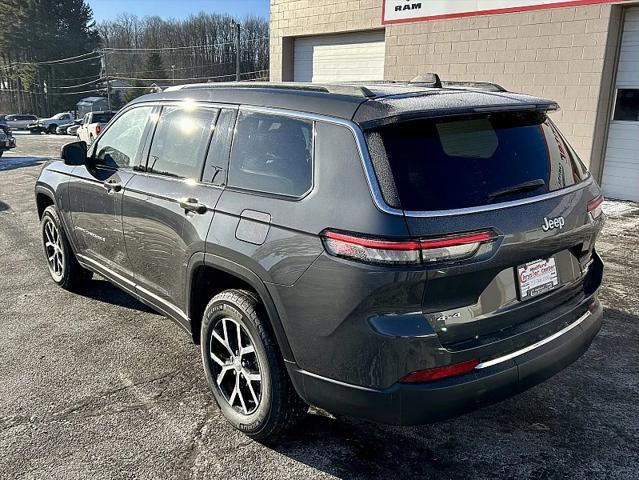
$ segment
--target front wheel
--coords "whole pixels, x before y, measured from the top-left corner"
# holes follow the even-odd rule
[[[48,127],[48,133],[51,134],[56,134],[57,125],[53,124]]]
[[[70,246],[63,229],[57,212],[54,206],[49,206],[44,210],[41,221],[42,242],[50,275],[54,282],[60,286],[68,290],[75,290],[83,286],[92,277],[92,273],[79,265]]]
[[[201,352],[208,383],[223,414],[234,427],[253,439],[264,440],[290,428],[306,414],[308,407],[297,394],[289,378],[281,355],[271,330],[269,321],[255,293],[243,290],[228,290],[217,295],[209,302],[204,313],[201,329]]]

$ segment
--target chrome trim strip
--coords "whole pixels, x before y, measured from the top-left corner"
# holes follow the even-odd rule
[[[359,125],[352,121],[323,115],[277,108],[242,105],[242,110],[261,112],[325,122],[343,126],[349,129],[355,137],[360,157],[372,198],[377,209],[384,213],[412,218],[430,218],[445,217],[491,211],[539,202],[574,192],[590,185],[594,181],[591,174],[583,181],[569,187],[533,197],[490,205],[449,210],[429,211],[406,211],[391,207],[384,200],[370,156],[364,134]]]
[[[134,291],[138,291],[150,297],[158,303],[176,313],[182,318],[187,321],[189,320],[185,313],[180,309],[172,304],[137,284],[129,280],[118,273],[104,266],[92,259],[83,255],[77,255],[80,260],[93,265],[95,269],[97,269],[100,274],[114,277],[115,281],[119,281],[128,286]]]
[[[534,350],[556,339],[570,331],[579,325],[592,314],[588,311],[580,317],[574,322],[552,335],[529,346],[498,358],[482,362],[475,367],[475,370],[487,368],[499,364],[517,357]]]
[[[362,129],[355,123],[351,121],[339,118],[323,115],[277,108],[242,105],[242,109],[246,111],[252,111],[264,113],[270,113],[297,118],[301,118],[335,124],[348,128],[354,136],[366,178],[374,204],[382,212],[394,215],[403,216],[404,212],[400,209],[396,209],[387,205],[385,202],[374,171],[373,166]]]
[[[587,179],[575,185],[541,195],[512,201],[495,204],[457,209],[437,211],[405,211],[406,217],[413,218],[427,218],[469,214],[489,211],[493,211],[539,202],[571,193],[586,187],[592,184],[593,179],[590,174]]]
[[[285,116],[335,124],[348,128],[354,136],[373,202],[377,209],[386,214],[416,218],[429,218],[446,217],[498,210],[539,202],[574,192],[590,185],[593,181],[592,175],[582,182],[569,187],[533,197],[490,205],[449,210],[427,211],[406,211],[392,207],[386,204],[382,194],[368,149],[363,131],[360,126],[353,121],[321,114],[317,114],[280,108],[249,105],[225,104],[198,100],[193,103],[200,105],[208,105],[218,108],[240,108],[245,111],[275,114]],[[155,100],[147,102],[137,102],[131,106],[152,105],[179,104],[185,100]],[[119,111],[118,116],[124,113]]]

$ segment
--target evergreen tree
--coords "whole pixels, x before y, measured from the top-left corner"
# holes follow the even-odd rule
[[[145,78],[162,79],[166,79],[167,77],[166,71],[165,71],[162,59],[159,53],[153,52],[148,55],[146,62],[145,69],[148,72]]]
[[[60,90],[56,87],[80,84],[97,78],[100,71],[100,63],[99,58],[73,63],[38,63],[90,53],[98,47],[100,41],[92,16],[92,11],[84,0],[3,0],[0,12],[0,70],[3,76],[0,81],[4,88],[16,89],[18,85],[27,92],[20,92],[21,100],[20,106],[23,111],[29,110],[39,114],[49,113],[45,85],[50,94],[51,110],[72,109],[79,98],[86,95],[56,95],[57,93],[90,90],[97,87],[91,84],[78,88]],[[17,108],[18,99],[13,96],[13,108]]]

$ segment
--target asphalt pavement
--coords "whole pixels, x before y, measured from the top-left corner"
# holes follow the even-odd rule
[[[110,479],[241,478],[251,479],[386,478],[639,479],[639,205],[621,202],[605,202],[608,221],[598,245],[607,267],[601,297],[605,307],[604,327],[588,352],[577,362],[548,381],[516,397],[450,421],[422,427],[389,427],[352,419],[336,418],[315,409],[296,431],[267,446],[250,440],[227,425],[207,388],[198,349],[176,325],[98,277],[79,295],[63,291],[50,281],[42,252],[33,186],[45,157],[58,154],[61,146],[73,137],[38,135],[18,135],[18,148],[0,158],[0,478]]]

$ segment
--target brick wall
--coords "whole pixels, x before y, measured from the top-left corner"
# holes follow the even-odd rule
[[[409,80],[420,73],[435,72],[445,79],[491,81],[501,84],[509,90],[543,96],[558,101],[563,109],[552,116],[585,162],[589,164],[597,112],[611,11],[611,5],[594,5],[485,16],[480,16],[392,25],[386,26],[385,78],[389,80]],[[292,48],[283,48],[284,42],[291,41],[289,37],[381,28],[381,0],[338,1],[334,0],[271,0],[271,80],[289,80]]]

